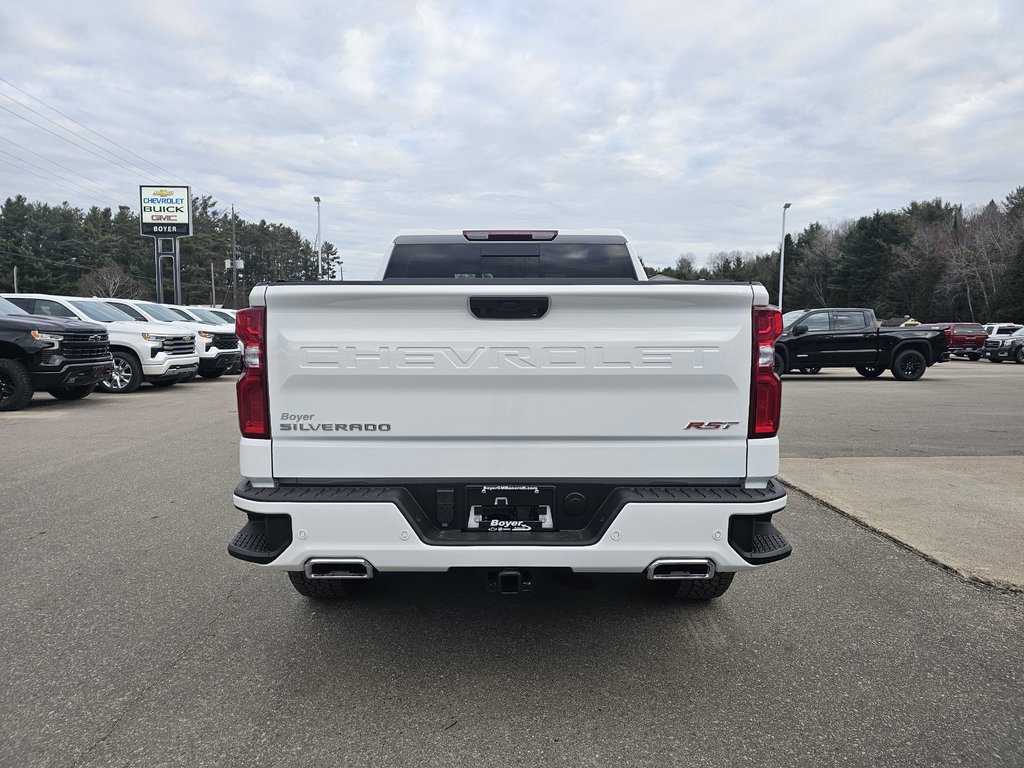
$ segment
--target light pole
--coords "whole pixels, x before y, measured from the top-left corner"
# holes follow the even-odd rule
[[[317,206],[317,231],[316,235],[315,248],[317,252],[318,280],[322,280],[322,256],[320,248],[321,228],[321,200],[319,196],[314,196],[313,198]]]
[[[785,225],[786,211],[792,204],[788,202],[784,204],[782,214],[782,231],[780,251],[780,264],[779,277],[778,300],[778,309],[782,312],[783,288],[784,266],[785,237],[786,229]]]

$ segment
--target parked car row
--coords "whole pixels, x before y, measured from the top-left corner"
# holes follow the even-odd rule
[[[201,376],[208,379],[240,371],[241,349],[230,314],[138,301],[19,293],[0,295],[0,411],[13,410],[26,406],[35,391],[45,391],[61,400],[82,399],[96,389],[113,393],[130,393],[146,382],[156,387],[166,387]]]
[[[965,357],[974,361],[986,358],[993,362],[1002,362],[1006,359],[1024,363],[1024,339],[1018,334],[1024,327],[1016,323],[991,323],[983,325],[979,323],[934,323],[916,326],[922,328],[944,330],[951,355]],[[1016,361],[1018,353],[1022,358]]]
[[[952,356],[965,357],[972,360],[980,360],[984,355],[984,346],[988,336],[986,329],[979,323],[933,323],[914,326],[918,328],[942,330],[946,337],[949,350]]]
[[[234,325],[213,314],[206,315],[202,309],[164,305],[143,301],[123,299],[103,299],[107,304],[138,323],[162,323],[186,327],[196,336],[195,346],[198,357],[198,367],[187,380],[195,379],[196,373],[205,378],[215,378],[231,370],[236,370],[240,364],[240,346],[234,330]]]

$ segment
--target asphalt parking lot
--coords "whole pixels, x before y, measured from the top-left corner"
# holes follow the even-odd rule
[[[995,586],[1024,591],[1024,559],[1015,543],[1024,540],[1024,409],[1019,406],[1024,385],[1024,366],[956,360],[931,368],[920,381],[907,383],[885,376],[870,381],[843,369],[827,370],[816,376],[787,375],[785,379],[784,416],[780,437],[782,449],[781,480],[966,577]]]
[[[779,522],[795,545],[794,557],[739,580],[721,600],[702,606],[662,604],[622,578],[547,584],[520,599],[490,597],[470,575],[383,578],[369,595],[333,606],[307,603],[278,575],[229,559],[224,546],[243,521],[229,501],[237,476],[233,381],[223,379],[65,404],[41,395],[24,411],[0,415],[0,517],[6,545],[0,553],[4,589],[0,594],[0,766],[322,765],[383,766],[662,766],[1019,766],[1024,764],[1024,593],[997,589],[955,573],[796,490]],[[786,379],[783,436],[784,474],[800,475],[818,499],[834,490],[845,505],[865,496],[830,480],[818,462],[887,461],[886,483],[900,476],[921,487],[920,462],[953,459],[1021,461],[1024,418],[1019,404],[1024,366],[956,362],[930,370],[920,382],[871,381],[835,372]],[[1003,550],[1020,545],[1004,537]]]

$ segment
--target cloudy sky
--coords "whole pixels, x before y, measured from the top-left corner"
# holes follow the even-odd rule
[[[681,252],[766,251],[778,246],[783,202],[792,201],[786,228],[794,234],[813,221],[834,222],[937,197],[969,205],[1000,199],[1024,182],[1024,4],[1018,0],[872,1],[851,3],[669,0],[462,2],[196,2],[34,0],[0,5],[0,199],[16,194],[53,204],[138,206],[138,184],[183,184],[238,208],[247,219],[284,222],[312,240],[316,232],[315,194],[322,198],[323,233],[343,254],[346,278],[369,278],[397,229],[408,227],[620,227],[650,265],[671,265]]]

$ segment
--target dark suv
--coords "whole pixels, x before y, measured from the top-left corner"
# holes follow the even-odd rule
[[[106,329],[99,325],[69,319],[31,315],[5,299],[0,298],[0,412],[21,409],[31,400],[34,391],[47,391],[55,398],[63,400],[78,400],[91,394],[97,384],[112,372],[113,366]]]
[[[1019,364],[1024,364],[1024,328],[1019,328],[1008,335],[994,335],[990,337],[985,346],[985,356],[992,362],[1001,362],[1005,360],[1012,360]]]

